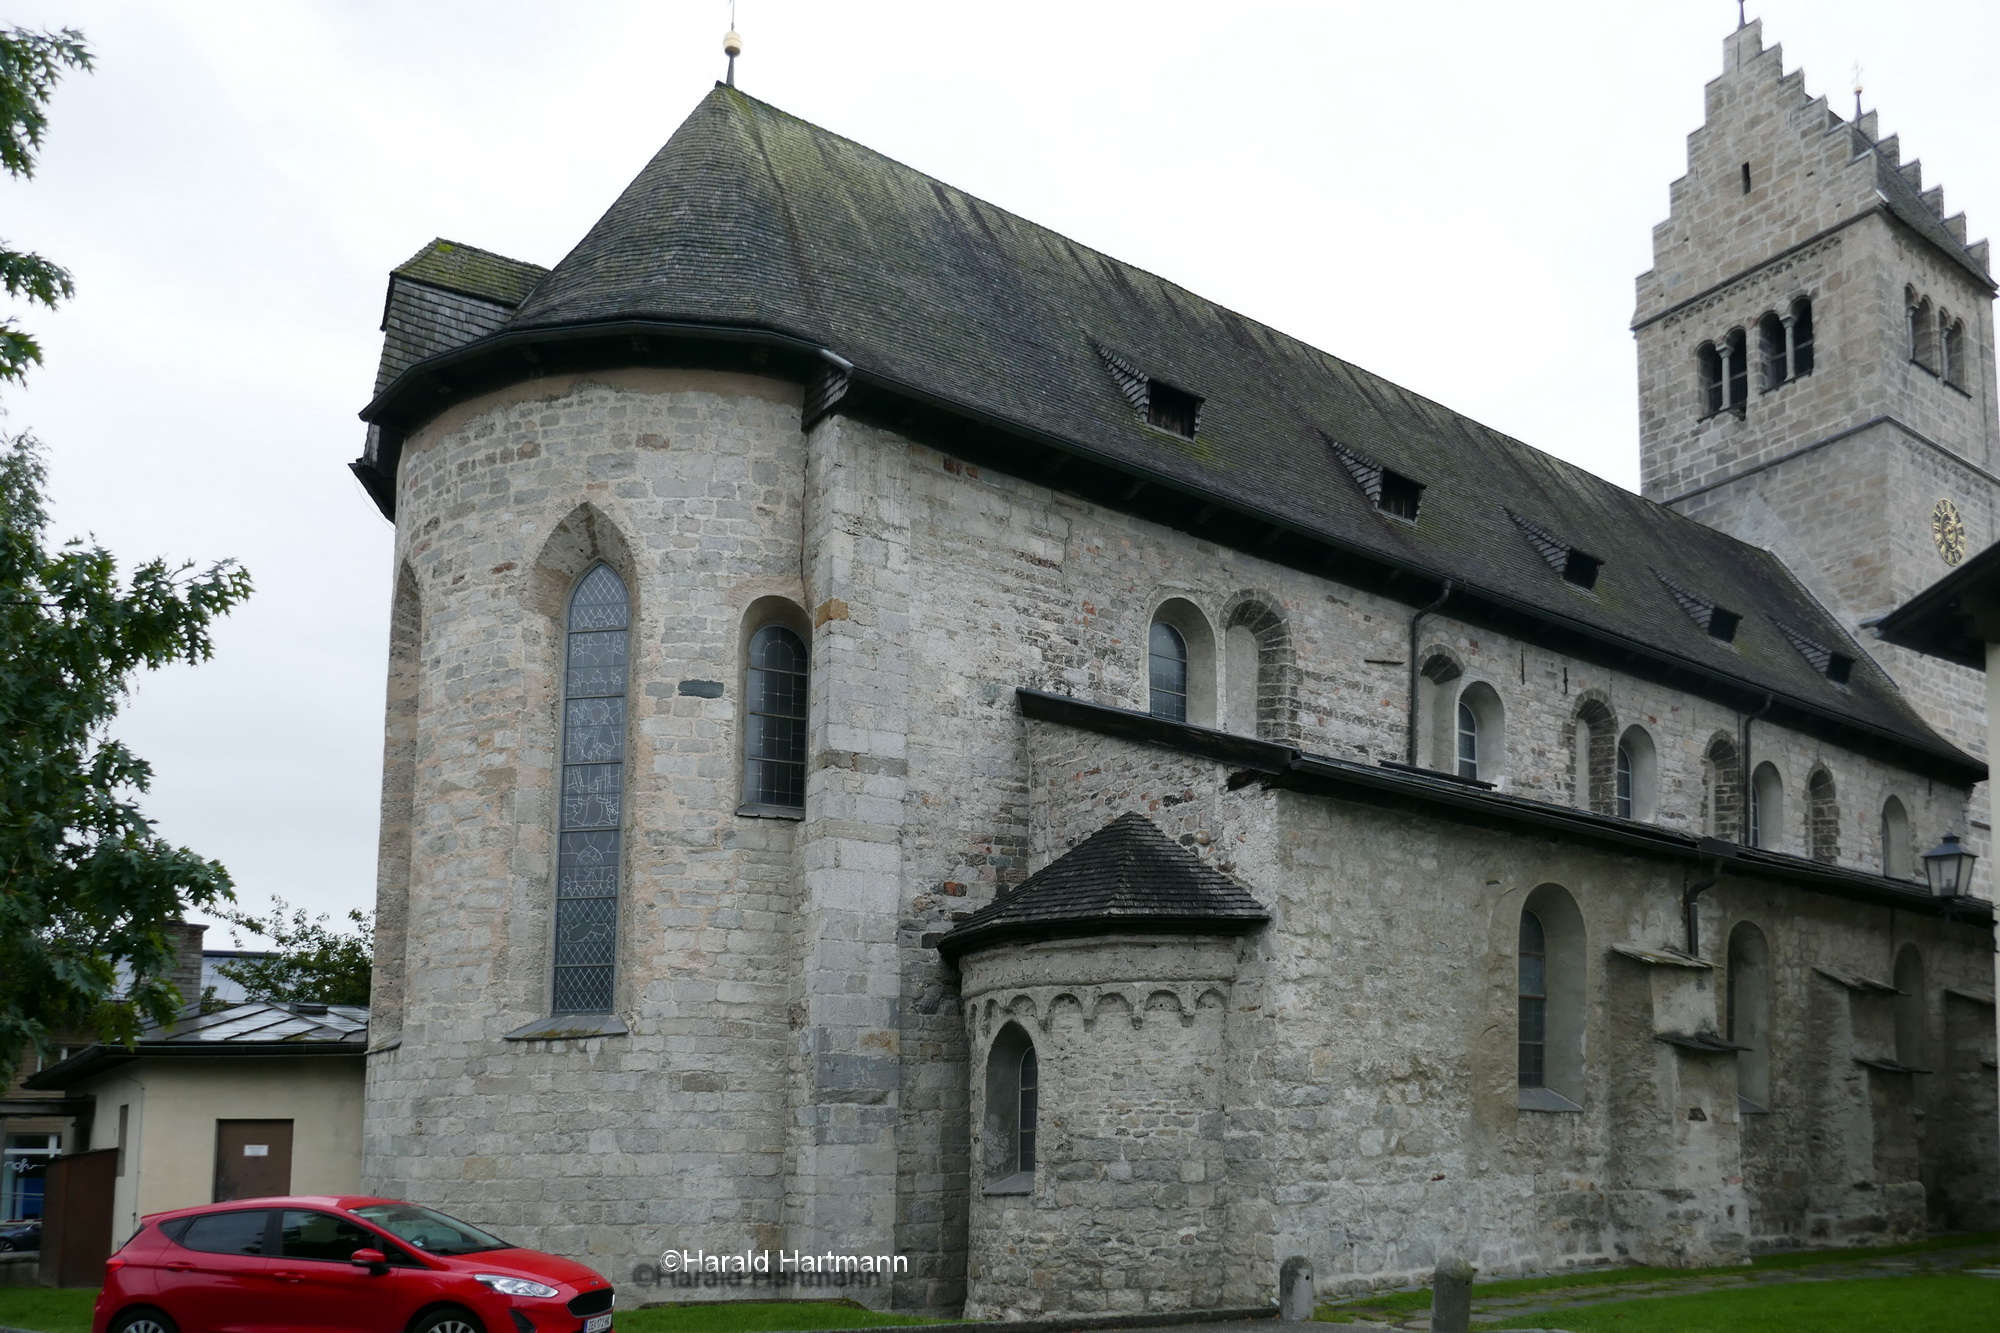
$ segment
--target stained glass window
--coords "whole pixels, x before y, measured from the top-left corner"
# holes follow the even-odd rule
[[[608,1013],[612,1006],[620,868],[629,644],[629,601],[624,584],[608,566],[599,563],[584,576],[571,597],[567,625],[552,1011],[558,1013]]]
[[[798,635],[782,625],[765,625],[751,637],[745,725],[745,802],[802,809],[805,803],[805,764],[807,733],[809,670],[807,649]]]

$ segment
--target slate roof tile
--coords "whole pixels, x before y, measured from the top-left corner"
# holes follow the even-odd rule
[[[947,932],[937,945],[948,957],[1011,940],[1126,932],[1160,933],[1244,934],[1268,922],[1269,912],[1240,885],[1176,843],[1144,816],[1128,811],[1062,855],[1007,894]]]

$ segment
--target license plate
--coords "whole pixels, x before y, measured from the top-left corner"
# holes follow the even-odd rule
[[[612,1328],[613,1318],[611,1313],[607,1313],[587,1319],[582,1333],[604,1333]]]

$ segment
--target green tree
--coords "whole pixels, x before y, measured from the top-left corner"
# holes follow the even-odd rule
[[[107,733],[136,671],[211,656],[210,623],[249,594],[249,576],[231,561],[201,571],[155,559],[122,577],[112,553],[81,541],[48,547],[41,450],[29,436],[0,437],[0,1087],[27,1046],[46,1052],[53,1030],[90,1026],[106,1040],[130,1040],[142,1021],[170,1019],[181,998],[165,978],[175,958],[166,923],[191,908],[229,899],[231,881],[221,865],[162,839],[134,801],[150,786],[151,768]],[[45,106],[63,70],[91,67],[80,34],[0,30],[0,167],[15,177],[30,176],[46,124]],[[50,306],[71,293],[70,275],[45,259],[0,247],[0,279],[11,296]],[[42,353],[10,318],[0,322],[0,382],[18,381]]]
[[[0,32],[0,169],[17,178],[32,178],[38,149],[46,132],[46,104],[66,69],[92,69],[92,58],[77,30],[42,33],[16,28]],[[16,251],[0,239],[0,282],[8,296],[51,308],[73,294],[73,282],[67,270],[34,253]],[[41,346],[10,317],[0,320],[0,380],[21,380],[30,365],[41,363]]]
[[[352,934],[330,928],[328,914],[310,917],[304,908],[292,908],[285,900],[273,894],[271,913],[263,918],[239,909],[224,909],[220,914],[232,925],[270,940],[276,947],[268,957],[239,960],[219,967],[222,974],[243,985],[252,999],[280,1002],[305,1001],[345,1005],[365,1005],[369,1002],[373,951],[373,923],[371,915],[352,908],[345,915],[355,928]],[[237,949],[245,947],[240,933],[231,932]]]

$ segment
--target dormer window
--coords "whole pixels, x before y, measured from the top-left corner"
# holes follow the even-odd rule
[[[1417,519],[1423,485],[1386,469],[1382,473],[1380,495],[1376,502],[1379,509],[1395,517],[1413,522]]]
[[[1830,681],[1843,685],[1848,684],[1856,662],[1854,658],[1831,649],[1786,624],[1778,623],[1778,627],[1793,646],[1810,664]]]
[[[1188,439],[1194,439],[1201,398],[1156,379],[1150,379],[1148,383],[1146,419],[1150,425]]]
[[[1602,560],[1575,547],[1546,528],[1509,510],[1509,515],[1548,564],[1570,585],[1585,591],[1593,590],[1603,564]]]
[[[1668,589],[1682,609],[1715,640],[1727,644],[1733,643],[1741,618],[1739,614],[1722,607],[1675,580],[1655,571],[1661,583]]]
[[[1094,346],[1120,393],[1146,424],[1187,439],[1195,439],[1202,400],[1199,396],[1147,375],[1127,360],[1103,345],[1092,341]]]
[[[1572,585],[1585,590],[1593,590],[1602,561],[1573,548],[1567,551],[1561,573],[1564,580]]]
[[[1347,469],[1363,493],[1378,510],[1393,517],[1413,523],[1417,522],[1424,485],[1381,464],[1329,438],[1326,442]]]

